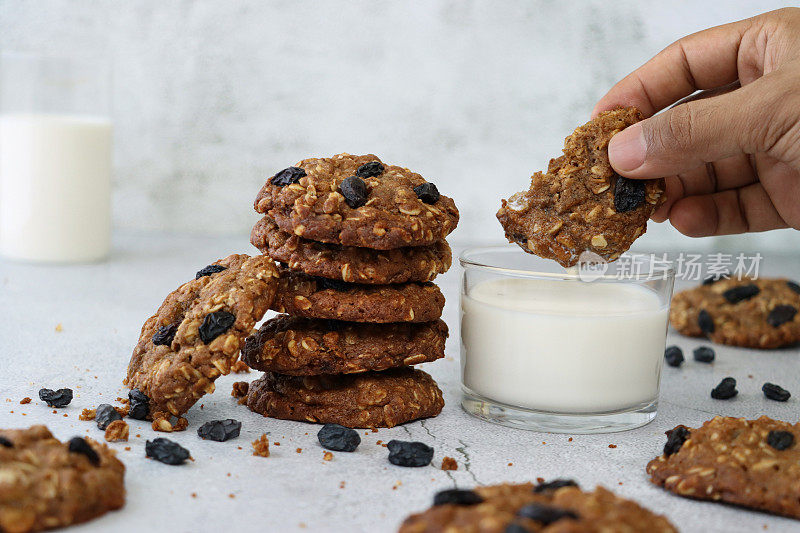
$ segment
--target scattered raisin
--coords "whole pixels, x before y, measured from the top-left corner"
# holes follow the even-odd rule
[[[8,439],[6,437],[0,436],[0,446],[2,446],[7,448],[11,448],[13,447],[13,443]]]
[[[714,399],[719,399],[723,400],[732,398],[738,394],[736,387],[736,380],[731,377],[725,377],[711,392],[711,397]]]
[[[68,447],[69,452],[81,454],[85,456],[92,464],[96,466],[100,464],[100,458],[96,451],[92,448],[86,440],[81,437],[74,437],[69,440]]]
[[[790,392],[777,385],[772,383],[767,382],[762,386],[762,390],[765,396],[769,399],[782,402],[786,402],[791,396]]]
[[[462,506],[470,506],[478,504],[485,500],[475,492],[471,490],[457,489],[442,490],[435,495],[433,501],[433,506],[436,506],[450,504]]]
[[[365,182],[360,177],[354,176],[350,176],[342,181],[339,188],[348,206],[355,209],[364,205],[367,199],[367,187]]]
[[[645,200],[645,181],[629,179],[618,175],[614,189],[614,208],[619,213],[625,213],[635,209]]]
[[[703,280],[702,285],[710,285],[724,279],[728,279],[730,277],[730,273],[725,272],[714,274],[709,276]]]
[[[773,308],[768,315],[767,319],[767,323],[776,328],[779,327],[785,323],[792,321],[797,312],[797,308],[790,305],[778,305]]]
[[[715,359],[715,351],[711,347],[705,346],[701,346],[693,349],[693,357],[695,361],[703,363],[712,363]]]
[[[664,354],[666,362],[669,366],[675,367],[679,367],[684,361],[684,356],[682,350],[677,346],[673,345],[666,348]]]
[[[413,191],[421,201],[427,204],[435,204],[440,198],[440,194],[435,184],[428,182],[426,182],[413,188]]]
[[[767,442],[770,446],[779,451],[784,451],[793,445],[794,441],[794,436],[792,433],[785,431],[770,431],[767,437]]]
[[[360,166],[357,170],[355,175],[362,178],[365,178],[377,176],[384,172],[384,167],[379,161],[373,161]]]
[[[269,181],[272,184],[281,187],[296,183],[303,177],[307,175],[305,169],[291,166],[276,173]]]
[[[68,388],[59,389],[55,391],[45,388],[39,389],[39,398],[49,406],[59,408],[67,406],[73,400],[73,391]]]
[[[787,284],[790,289],[796,293],[800,294],[800,286],[797,282],[791,281],[787,281]]]
[[[155,438],[153,441],[147,440],[145,446],[146,456],[168,465],[179,465],[183,463],[189,458],[190,454],[188,450],[175,442],[165,438]]]
[[[669,456],[678,452],[684,443],[690,436],[690,432],[686,427],[682,425],[666,432],[668,438],[663,450],[665,456]]]
[[[754,284],[750,284],[746,285],[738,286],[727,290],[722,293],[723,296],[729,303],[734,304],[750,299],[760,293],[760,290],[758,286]]]
[[[388,441],[387,446],[390,452],[388,458],[390,463],[398,466],[409,467],[421,467],[429,465],[432,459],[434,453],[434,449],[421,442],[393,440]]]
[[[225,266],[217,264],[211,264],[198,271],[196,274],[196,279],[206,276],[210,276],[216,273],[218,273],[227,269]]]
[[[211,313],[205,317],[199,328],[199,334],[203,343],[208,344],[232,327],[236,319],[235,315],[227,311],[222,310]]]
[[[129,410],[128,417],[139,420],[145,420],[149,414],[149,398],[138,389],[134,388],[128,393],[129,403]]]
[[[318,290],[327,290],[331,289],[339,292],[343,292],[352,287],[349,283],[339,280],[318,277],[316,278]]]
[[[548,482],[544,482],[540,483],[533,488],[533,493],[539,493],[548,491],[555,490],[565,487],[578,487],[578,484],[574,480],[568,479],[555,479]]]
[[[361,441],[357,431],[337,424],[329,424],[324,425],[319,431],[317,436],[321,446],[329,450],[348,452],[353,452],[359,445]]]
[[[105,430],[111,422],[122,419],[122,417],[111,404],[99,404],[95,411],[95,419],[98,429]]]
[[[543,525],[548,525],[563,519],[578,519],[578,515],[572,511],[548,505],[537,503],[532,503],[524,506],[517,512],[517,516],[530,519],[539,522]]]
[[[219,442],[223,442],[239,436],[242,424],[241,422],[234,419],[225,419],[221,420],[213,420],[205,423],[197,429],[197,433],[200,438]]]
[[[174,323],[160,327],[156,333],[152,336],[152,341],[155,346],[165,345],[169,346],[173,341],[178,329],[180,322],[176,322]]]
[[[713,320],[710,314],[704,309],[699,311],[697,322],[699,327],[703,333],[708,334],[715,332],[715,325]]]

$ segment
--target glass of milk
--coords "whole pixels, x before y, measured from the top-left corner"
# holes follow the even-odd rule
[[[110,115],[110,81],[108,63],[101,57],[67,57],[20,53],[3,53],[0,57],[0,254],[8,258],[25,261],[70,263],[102,260],[109,254],[111,229],[110,188],[111,184],[112,130]]]
[[[627,254],[614,263],[598,263],[584,269],[567,272],[556,263],[527,254],[514,245],[466,250],[459,259],[464,271],[461,290],[461,328],[462,406],[466,411],[485,420],[509,426],[546,432],[591,433],[620,431],[644,425],[656,416],[674,274],[671,266],[644,254]]]

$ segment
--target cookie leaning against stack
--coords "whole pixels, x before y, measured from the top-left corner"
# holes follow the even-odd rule
[[[253,207],[264,216],[252,229],[251,243],[280,264],[279,288],[272,309],[283,314],[266,322],[257,333],[247,339],[241,357],[251,367],[266,373],[250,387],[246,404],[252,410],[268,417],[360,427],[390,427],[420,418],[438,415],[443,406],[442,392],[430,376],[409,366],[442,358],[448,329],[440,318],[445,298],[431,280],[451,267],[451,250],[444,238],[456,227],[459,215],[452,199],[440,195],[436,187],[408,169],[384,164],[375,156],[340,154],[330,158],[307,159],[272,176],[260,191]]]

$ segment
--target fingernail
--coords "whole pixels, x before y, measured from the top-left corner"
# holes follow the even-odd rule
[[[608,149],[610,162],[613,167],[620,171],[632,171],[640,167],[644,164],[647,148],[641,124],[637,123],[629,127],[612,137]]]

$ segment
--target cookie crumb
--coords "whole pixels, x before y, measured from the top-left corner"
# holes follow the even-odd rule
[[[608,448],[613,449],[617,448],[617,445],[613,444],[609,444],[608,447]]]
[[[188,420],[183,417],[179,417],[174,425],[171,421],[172,417],[169,413],[161,412],[153,413],[153,421],[151,426],[154,431],[167,432],[176,432],[185,430],[188,426]]]
[[[228,496],[229,498],[234,499],[235,497],[236,496],[232,493],[231,492]]]
[[[191,495],[192,498],[197,498],[197,494],[196,492],[192,492]]]
[[[249,388],[249,383],[244,381],[237,381],[239,382],[234,382],[232,387],[231,396],[238,398],[244,398],[247,396]]]
[[[32,399],[30,397],[26,397],[21,400],[20,400],[19,404],[23,405],[26,404],[31,403]]]
[[[568,439],[568,442],[572,442],[573,440],[572,436],[571,438],[570,436]]]
[[[302,454],[302,448],[297,447],[299,448],[296,449],[296,453],[300,454],[301,452]]]
[[[510,462],[506,465],[510,467],[514,465],[512,464],[514,463]]]
[[[269,442],[266,434],[262,434],[259,438],[252,442],[253,452],[254,456],[266,457],[270,456],[269,446]]]
[[[455,459],[449,456],[445,456],[442,461],[441,470],[445,471],[458,470],[458,465]]]
[[[536,480],[538,484],[540,484],[544,483],[545,479],[541,477],[537,477]]]
[[[345,481],[341,481],[339,487],[340,489],[344,489],[345,487]]]
[[[129,431],[129,426],[124,420],[115,420],[106,427],[104,437],[107,442],[128,441]]]
[[[63,330],[63,325],[60,323],[58,323],[55,327],[55,331],[58,332],[62,332]]]
[[[327,461],[331,461],[333,459],[333,455],[330,451],[326,451],[323,456],[323,460]]]
[[[238,360],[231,366],[231,372],[236,374],[243,373],[250,373],[250,368],[244,361]]]
[[[280,446],[280,442],[277,442],[277,441],[273,443],[275,447],[276,446]]]

